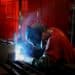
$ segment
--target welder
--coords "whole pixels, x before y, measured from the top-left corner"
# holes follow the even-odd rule
[[[53,27],[51,28],[47,28],[47,29],[44,33],[43,31],[42,38],[43,42],[46,41],[45,48],[45,54],[48,58],[49,61],[47,61],[51,63],[50,64],[52,63],[53,65],[53,63],[58,64],[56,63],[70,64],[74,64],[75,62],[75,52],[72,46],[67,37],[60,29]]]
[[[55,72],[64,71],[66,72],[70,70],[75,69],[75,65],[74,67],[75,61],[75,51],[72,46],[67,37],[60,29],[53,27],[49,28],[47,28],[42,34],[42,42],[44,49],[43,55],[42,55],[38,61],[35,61],[36,64],[34,65],[37,66],[38,69],[46,73],[48,73],[53,72],[51,73]]]
[[[43,24],[42,26],[40,23],[35,23],[35,24],[31,26],[29,24],[27,27],[25,33],[25,45],[24,46],[25,50],[23,51],[27,52],[24,54],[27,55],[29,57],[34,59],[32,62],[32,64],[34,60],[37,60],[43,55],[44,49],[41,45],[42,35],[42,33],[44,30]]]

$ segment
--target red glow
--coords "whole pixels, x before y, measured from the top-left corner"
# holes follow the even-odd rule
[[[43,23],[48,25],[49,27],[52,26],[50,27],[54,26],[52,27],[57,27],[61,29],[65,32],[67,32],[69,27],[69,17],[72,15],[69,13],[70,9],[71,5],[70,7],[71,3],[70,0],[28,0],[28,12],[38,11],[36,10],[40,9],[41,14]],[[25,0],[22,1],[24,2]],[[24,11],[24,8],[23,9]]]
[[[61,29],[65,32],[67,32],[67,31],[69,27],[69,18],[71,14],[69,13],[70,9],[70,0],[22,0],[22,15],[25,16],[28,14],[26,13],[34,12],[38,10],[39,9],[40,9],[40,13],[42,17],[42,21],[43,23],[48,25],[50,27],[55,26],[53,27],[57,27]],[[19,10],[19,3],[18,5],[19,0],[14,0],[16,1],[12,0],[0,0],[1,4],[0,2],[0,38],[5,38],[7,39],[13,37],[14,32],[17,30],[18,26],[18,18],[19,14],[18,16]]]
[[[12,39],[12,38],[14,34],[17,30],[18,26],[18,15],[19,11],[18,0],[15,1],[11,0],[1,0],[0,7],[0,15],[1,13],[0,18],[0,38],[5,39]]]
[[[22,8],[21,9],[23,17],[24,16],[26,16],[28,12],[28,0],[22,0]]]

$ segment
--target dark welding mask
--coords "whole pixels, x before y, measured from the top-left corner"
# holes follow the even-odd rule
[[[40,58],[38,57],[42,56],[43,52],[44,52],[42,48],[41,50],[41,42],[42,38],[41,40],[43,30],[43,26],[37,24],[32,27],[28,26],[28,27],[26,32],[27,34],[26,33],[27,39],[30,44],[28,45],[31,45],[33,47],[32,50],[32,56],[36,58]]]

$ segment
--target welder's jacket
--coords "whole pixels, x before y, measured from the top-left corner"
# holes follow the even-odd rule
[[[70,64],[71,64],[75,63],[75,52],[71,44],[68,39],[61,30],[60,30],[56,28],[50,28],[53,32],[51,34],[51,38],[49,46],[47,51],[46,52],[50,58],[52,62],[57,63],[55,62],[62,60],[60,59],[64,59],[64,63],[65,61]]]

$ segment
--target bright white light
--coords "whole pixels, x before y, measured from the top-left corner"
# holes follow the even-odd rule
[[[30,64],[32,64],[33,58],[28,56],[25,56],[25,60],[24,61]]]
[[[46,55],[44,53],[42,57],[46,57]]]
[[[15,49],[15,60],[24,61],[27,63],[32,64],[33,58],[26,55],[27,54],[22,54],[21,50],[22,52],[22,47],[18,45],[17,45]]]
[[[15,51],[15,60],[17,60],[24,61],[24,57],[23,54],[21,54],[22,47],[20,46],[16,46]]]

